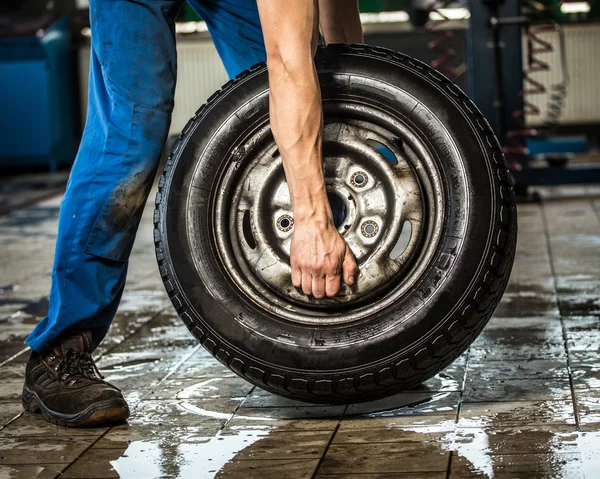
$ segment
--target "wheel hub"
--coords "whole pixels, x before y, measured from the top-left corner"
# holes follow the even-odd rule
[[[215,216],[215,240],[225,271],[251,301],[281,317],[304,323],[316,322],[333,324],[359,319],[370,310],[384,307],[409,288],[423,271],[435,250],[441,218],[441,196],[433,193],[441,188],[432,161],[421,161],[428,154],[416,135],[394,126],[398,133],[394,134],[377,124],[377,115],[365,109],[360,111],[361,119],[354,120],[352,106],[342,104],[340,117],[345,121],[328,121],[323,131],[323,160],[326,188],[336,227],[356,256],[359,272],[356,283],[351,287],[342,282],[342,289],[336,297],[319,299],[305,295],[293,286],[291,280],[290,249],[294,226],[292,206],[281,159],[268,125],[263,123],[239,148],[246,153],[242,161],[229,162],[222,174],[213,208]]]

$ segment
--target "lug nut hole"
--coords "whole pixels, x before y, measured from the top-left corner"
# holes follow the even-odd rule
[[[277,228],[281,231],[286,232],[292,229],[293,225],[293,219],[291,216],[287,215],[283,215],[278,218],[277,223]]]
[[[365,237],[369,238],[373,237],[378,233],[379,229],[378,225],[373,221],[365,221],[361,226],[361,232]]]
[[[358,172],[353,173],[351,177],[351,182],[354,187],[361,188],[367,185],[368,181],[368,176],[365,172],[361,171],[356,171]]]

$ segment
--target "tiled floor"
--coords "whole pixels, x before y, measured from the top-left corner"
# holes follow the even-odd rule
[[[27,352],[22,339],[45,313],[59,202],[57,197],[0,217],[0,457],[0,477],[130,478],[180,477],[301,478],[382,477],[429,478],[468,477],[600,477],[600,196],[598,188],[544,190],[544,204],[520,204],[518,254],[508,291],[489,326],[471,348],[448,369],[419,388],[376,403],[333,407],[296,403],[261,391],[231,373],[201,349],[174,313],[160,282],[153,255],[151,207],[146,212],[131,261],[129,281],[120,311],[105,342],[96,353],[99,367],[109,380],[123,389],[134,413],[128,424],[110,428],[79,430],[51,427],[38,417],[23,412],[19,400]]]

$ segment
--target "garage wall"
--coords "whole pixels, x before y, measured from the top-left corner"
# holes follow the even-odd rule
[[[585,25],[569,25],[565,27],[567,51],[567,62],[571,80],[560,124],[564,125],[581,124],[600,124],[600,96],[597,92],[600,75],[600,63],[596,61],[600,37],[600,24],[587,24]],[[211,41],[208,37],[191,41],[179,41],[177,46],[178,58],[178,80],[175,97],[175,107],[170,131],[171,135],[178,134],[200,106],[229,79]],[[404,32],[400,35],[391,31],[386,33],[366,34],[367,43],[384,46],[406,53],[428,62],[433,59],[431,52],[425,49],[429,34],[422,32]],[[543,54],[539,57],[553,65],[552,71],[535,73],[534,77],[548,88],[562,81],[559,52]],[[89,61],[89,47],[81,47],[79,51],[79,74],[81,89],[82,107],[81,116],[83,125],[85,120]],[[529,98],[540,110],[541,115],[527,119],[530,125],[543,124],[547,118],[548,95],[536,95]],[[450,46],[457,51],[456,66],[464,61],[464,31],[457,30]],[[558,46],[558,33],[548,32],[541,37]],[[466,79],[464,74],[456,80],[461,88],[465,89]]]

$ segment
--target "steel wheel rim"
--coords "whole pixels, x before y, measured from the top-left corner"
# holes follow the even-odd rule
[[[416,283],[433,260],[444,222],[444,194],[436,159],[423,133],[403,119],[392,115],[378,107],[337,100],[325,102],[324,161],[328,192],[339,199],[346,209],[345,219],[337,228],[357,255],[360,271],[356,287],[343,286],[339,296],[320,300],[306,296],[292,286],[289,262],[289,245],[293,231],[293,216],[280,160],[266,117],[233,149],[244,153],[235,160],[226,162],[220,172],[211,204],[216,249],[225,273],[245,296],[263,310],[283,319],[305,324],[340,324],[363,319],[399,300]],[[406,247],[402,247],[401,237],[409,224],[410,232]],[[391,154],[397,159],[394,165],[387,157]]]

